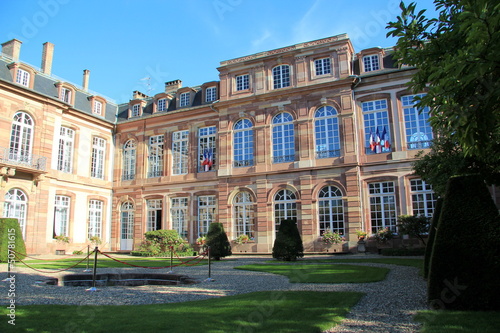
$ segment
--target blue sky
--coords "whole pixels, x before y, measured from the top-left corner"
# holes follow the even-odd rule
[[[290,45],[345,33],[351,38],[356,51],[375,46],[387,47],[395,45],[395,40],[386,38],[386,22],[395,19],[399,12],[399,0],[170,0],[21,0],[1,0],[0,5],[0,43],[16,38],[22,41],[21,60],[38,67],[41,63],[42,44],[48,41],[55,45],[52,73],[80,86],[84,69],[91,70],[89,88],[120,103],[129,101],[134,89],[152,95],[164,90],[164,82],[177,79],[183,80],[183,86],[193,86],[219,79],[217,68],[222,61]],[[419,9],[427,9],[431,17],[434,10],[433,0],[416,0]]]

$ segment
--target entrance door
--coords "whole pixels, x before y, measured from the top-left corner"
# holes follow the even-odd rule
[[[134,218],[134,208],[132,203],[127,202],[122,205],[121,217],[120,250],[126,250],[128,251],[133,249],[133,240]]]

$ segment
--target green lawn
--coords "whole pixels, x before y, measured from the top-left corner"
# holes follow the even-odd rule
[[[496,333],[500,332],[500,312],[488,312],[456,311],[421,311],[415,316],[415,320],[422,323],[424,325],[420,332],[423,333]]]
[[[7,325],[7,310],[3,305],[0,309],[0,315],[3,319],[0,323],[0,332],[34,332],[38,333],[81,332],[128,332],[219,332],[223,333],[232,332],[303,332],[321,332],[337,325],[364,294],[352,292],[266,291],[199,301],[179,303],[132,306],[78,306],[44,305],[17,306],[15,326]]]
[[[292,283],[357,283],[376,282],[384,279],[390,270],[386,268],[362,266],[339,264],[253,264],[236,267],[236,269],[256,271],[278,274],[287,276]]]

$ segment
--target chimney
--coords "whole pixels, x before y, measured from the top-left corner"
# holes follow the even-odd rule
[[[139,91],[133,91],[133,99],[145,99],[149,97],[145,94]]]
[[[170,81],[165,83],[165,93],[170,94],[175,93],[178,89],[182,87],[182,81],[180,80],[173,80],[175,81]]]
[[[17,62],[19,59],[20,54],[20,50],[22,42],[16,39],[13,39],[9,41],[2,44],[2,53],[6,56],[10,58],[14,61]]]
[[[88,91],[89,80],[90,74],[90,70],[86,69],[83,72],[83,81],[82,86],[84,91]]]
[[[47,42],[43,44],[43,48],[42,59],[41,68],[43,73],[49,75],[51,74],[52,62],[53,60],[54,44],[50,43],[51,42]]]

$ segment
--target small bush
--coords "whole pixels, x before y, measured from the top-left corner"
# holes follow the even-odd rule
[[[231,246],[226,233],[225,232],[222,223],[213,222],[209,225],[209,229],[206,238],[206,244],[210,250],[210,257],[216,260],[232,255]]]
[[[297,226],[296,219],[286,219],[281,221],[280,225],[274,244],[272,252],[274,258],[286,261],[293,261],[304,256],[303,251],[303,245],[301,237]]]
[[[8,262],[9,248],[16,251],[15,256],[20,259],[25,259],[26,249],[20,226],[17,219],[13,218],[0,218],[0,262]]]
[[[79,250],[76,250],[72,252],[74,253],[72,254],[77,255],[83,255],[83,251]]]
[[[411,237],[415,237],[421,240],[424,245],[426,244],[422,236],[427,233],[428,233],[430,225],[430,218],[422,215],[418,216],[406,215],[400,215],[397,220],[398,222],[398,229],[401,234],[409,235]]]
[[[142,242],[137,250],[131,252],[132,255],[143,256],[170,256],[171,248],[172,246],[174,253],[180,256],[186,255],[186,253],[192,254],[192,248],[178,234],[176,230],[157,230],[153,231],[145,232],[145,240]]]

